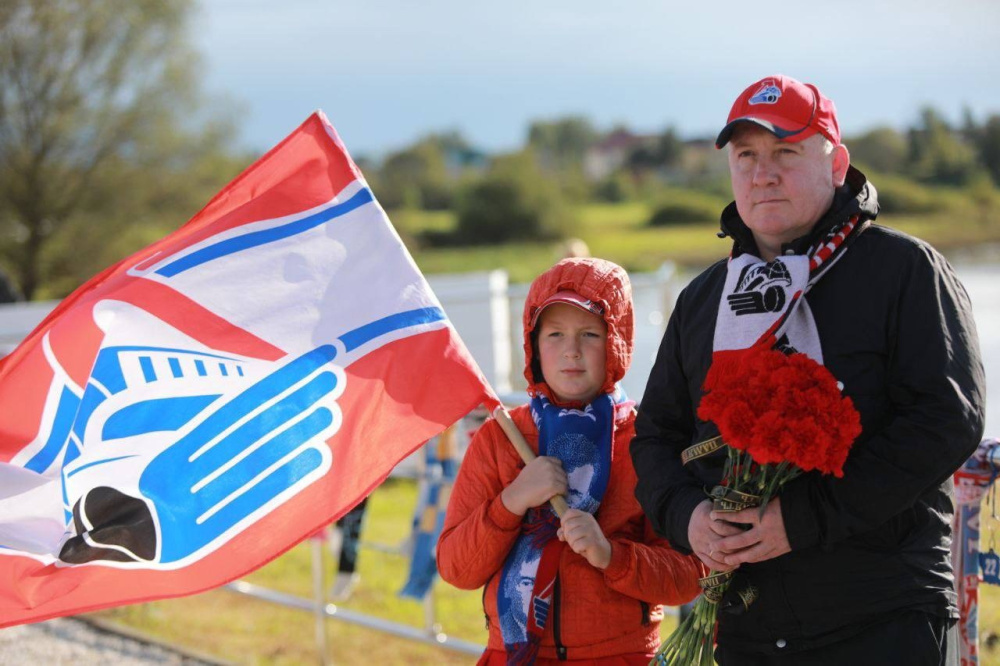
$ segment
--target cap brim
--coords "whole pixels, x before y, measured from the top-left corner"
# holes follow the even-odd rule
[[[566,291],[562,291],[550,297],[539,306],[532,315],[531,324],[531,328],[534,329],[543,311],[551,305],[560,304],[571,305],[585,312],[601,317],[600,306],[597,305],[577,294]]]
[[[752,123],[769,131],[780,139],[790,142],[796,142],[804,140],[818,133],[818,130],[810,126],[789,130],[778,125],[776,121],[786,119],[777,119],[763,115],[757,116],[748,116],[735,119],[726,125],[717,137],[715,144],[717,149],[721,149],[730,141],[737,126],[742,123]]]

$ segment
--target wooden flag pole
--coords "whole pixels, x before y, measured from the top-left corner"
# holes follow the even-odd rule
[[[504,406],[499,404],[494,410],[492,415],[502,429],[525,463],[530,463],[536,456],[513,421]],[[555,495],[549,501],[556,514],[561,518],[569,508],[565,498],[561,495]]]

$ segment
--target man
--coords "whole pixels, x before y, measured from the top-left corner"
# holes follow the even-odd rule
[[[875,189],[854,166],[841,139],[834,104],[815,87],[781,75],[755,82],[739,96],[715,145],[727,147],[734,200],[722,213],[721,234],[733,238],[732,256],[701,273],[679,296],[645,391],[630,451],[639,479],[636,494],[655,528],[680,550],[692,552],[717,572],[738,569],[731,589],[753,585],[759,597],[741,612],[720,611],[716,656],[720,664],[950,664],[948,632],[958,616],[949,553],[952,506],[951,475],[975,449],[983,428],[984,380],[969,298],[946,261],[926,243],[871,223],[878,211]],[[810,472],[788,483],[762,514],[756,508],[730,514],[714,513],[705,492],[721,479],[724,448],[682,464],[682,451],[719,434],[715,425],[696,416],[713,352],[748,348],[774,326],[779,350],[804,352],[828,368],[859,412],[862,428],[839,479]]]

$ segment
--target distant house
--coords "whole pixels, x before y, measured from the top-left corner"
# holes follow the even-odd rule
[[[625,129],[620,128],[612,131],[588,149],[584,156],[583,168],[585,176],[592,181],[601,181],[622,167],[631,154],[637,149],[643,147],[655,147],[658,135],[636,135]]]
[[[684,141],[684,148],[679,162],[672,173],[665,174],[668,179],[691,178],[702,180],[708,180],[719,178],[726,180],[729,174],[727,151],[715,149],[714,138],[699,138]]]
[[[643,135],[634,134],[625,129],[616,129],[589,148],[584,157],[584,174],[591,181],[601,181],[622,168],[641,150],[645,150],[648,156],[657,155],[661,134]],[[633,167],[666,182],[682,184],[692,177],[705,177],[728,173],[725,151],[716,150],[712,138],[697,138],[683,141],[683,148],[678,158],[669,165],[642,164],[642,160],[632,163]]]

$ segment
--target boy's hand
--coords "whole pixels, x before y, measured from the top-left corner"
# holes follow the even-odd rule
[[[529,463],[521,470],[516,478],[501,492],[501,499],[505,507],[514,514],[524,515],[528,509],[542,505],[554,496],[566,494],[568,487],[567,476],[559,459],[547,456],[540,456]]]
[[[611,545],[600,528],[594,516],[587,512],[576,509],[570,509],[561,517],[561,526],[557,534],[559,539],[566,542],[573,551],[583,556],[594,567],[603,570],[611,563]]]

